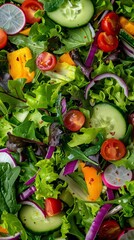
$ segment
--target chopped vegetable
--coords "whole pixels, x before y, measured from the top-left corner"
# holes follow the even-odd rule
[[[80,166],[82,171],[84,175],[84,178],[87,186],[89,197],[88,195],[88,200],[91,201],[95,201],[100,197],[102,190],[102,183],[101,174],[97,172],[97,170],[93,167],[86,166],[85,163],[81,162],[80,161]]]
[[[8,39],[7,34],[1,27],[0,30],[0,49],[3,49],[7,44]]]
[[[19,78],[25,78],[27,83],[31,82],[33,79],[35,75],[35,73],[34,71],[30,72],[30,69],[27,67],[26,66],[27,61],[31,59],[32,58],[32,54],[30,49],[28,47],[24,47],[14,51],[7,54],[7,56],[9,67],[9,72],[13,79],[15,80]]]
[[[82,126],[83,126],[85,122],[85,118],[84,114],[81,111],[73,109],[71,110],[66,113],[65,114],[63,117],[64,126],[69,130],[74,132],[79,131]]]
[[[69,53],[64,53],[64,54],[60,56],[59,61],[60,62],[65,62],[73,66],[75,66],[76,65],[74,61],[72,59]]]
[[[123,16],[121,16],[120,19],[120,23],[121,27],[129,33],[129,34],[134,35],[134,22],[133,22],[129,20]]]

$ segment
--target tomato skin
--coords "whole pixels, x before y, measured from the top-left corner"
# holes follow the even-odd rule
[[[117,139],[111,138],[112,139],[108,139],[104,141],[101,147],[101,149],[100,153],[104,159],[110,161],[115,160],[119,160],[123,157],[125,156],[126,152],[126,148],[124,144],[124,143]]]
[[[65,114],[63,118],[64,126],[69,130],[73,132],[75,132],[79,130],[80,130],[80,128],[84,125],[85,121],[85,117],[83,113],[81,111],[77,110],[71,110],[69,111]]]
[[[101,26],[102,30],[108,34],[113,35],[117,35],[119,32],[120,28],[120,24],[119,17],[116,13],[112,11],[113,12],[110,12],[107,14],[106,15],[102,20],[101,22]]]
[[[2,49],[7,45],[8,37],[6,32],[1,28],[0,29],[0,49]]]
[[[48,52],[42,52],[36,59],[36,64],[38,68],[42,71],[48,71],[53,69],[56,65],[57,61],[56,56]]]
[[[47,216],[52,216],[58,214],[62,211],[63,207],[63,205],[60,199],[50,198],[46,198],[45,201],[45,212]]]
[[[100,49],[104,52],[110,52],[114,50],[118,47],[119,42],[117,36],[110,35],[105,32],[101,32],[98,36],[97,40],[97,44]]]
[[[37,10],[43,10],[43,5],[39,2],[36,0],[26,0],[22,3],[21,8],[22,9],[24,13],[26,18],[26,22],[30,24],[32,24],[36,22],[38,22],[42,19],[38,18],[35,18],[34,15]]]
[[[117,240],[118,236],[120,235],[121,231],[120,225],[114,220],[110,219],[106,220],[104,220],[103,223],[102,223],[98,233],[98,240]]]

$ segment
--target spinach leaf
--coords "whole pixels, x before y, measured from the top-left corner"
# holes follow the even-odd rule
[[[19,210],[20,206],[17,202],[16,198],[15,183],[15,182],[19,175],[20,171],[20,167],[18,166],[14,168],[10,168],[12,167],[8,164],[10,163],[0,163],[0,204],[0,212],[2,212],[5,210],[10,213],[15,213]]]

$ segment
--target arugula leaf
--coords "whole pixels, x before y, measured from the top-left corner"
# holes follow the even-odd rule
[[[15,182],[18,177],[20,172],[20,168],[19,166],[12,168],[11,167],[9,164],[10,163],[0,163],[0,199],[1,203],[0,206],[0,211],[2,212],[5,210],[10,213],[14,213],[14,214],[19,211],[20,206],[17,202],[16,199]]]

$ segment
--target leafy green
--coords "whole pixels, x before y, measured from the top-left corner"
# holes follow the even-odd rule
[[[46,12],[50,12],[54,11],[60,7],[64,2],[64,0],[55,0],[57,1],[53,0],[40,0],[40,3],[41,1],[44,5],[44,7]]]
[[[7,229],[10,235],[13,236],[17,233],[20,233],[21,237],[22,240],[27,240],[28,238],[25,230],[17,216],[7,212],[4,210],[1,216],[1,220],[2,222],[1,226],[2,226]]]
[[[116,11],[117,13],[122,15],[128,18],[132,21],[134,21],[134,4],[133,0],[127,0],[129,1],[121,0],[116,0],[116,2],[118,6],[118,7]]]
[[[16,180],[18,177],[20,172],[20,168],[19,166],[12,168],[11,167],[9,164],[10,163],[0,163],[0,197],[1,201],[0,208],[0,212],[2,212],[5,210],[10,213],[14,213],[13,214],[17,213],[20,207],[20,206],[17,202],[16,197],[16,193],[15,184]]]
[[[70,142],[68,142],[68,144],[70,147],[74,147],[82,144],[88,144],[92,142],[96,137],[98,133],[103,131],[103,129],[101,128],[86,128],[82,127],[79,132],[80,133],[74,133],[70,134],[72,135],[72,138]]]
[[[5,146],[5,143],[8,137],[7,138],[7,133],[10,132],[14,131],[13,130],[13,127],[5,117],[1,117],[0,120],[0,146],[3,147]]]
[[[58,194],[59,196],[61,186],[56,184],[56,188],[55,185],[55,184],[58,179],[58,174],[55,172],[54,167],[54,161],[53,163],[52,159],[44,159],[46,160],[41,160],[35,165],[40,168],[39,169],[35,180],[36,192],[36,198],[38,199],[50,197],[57,198]]]

